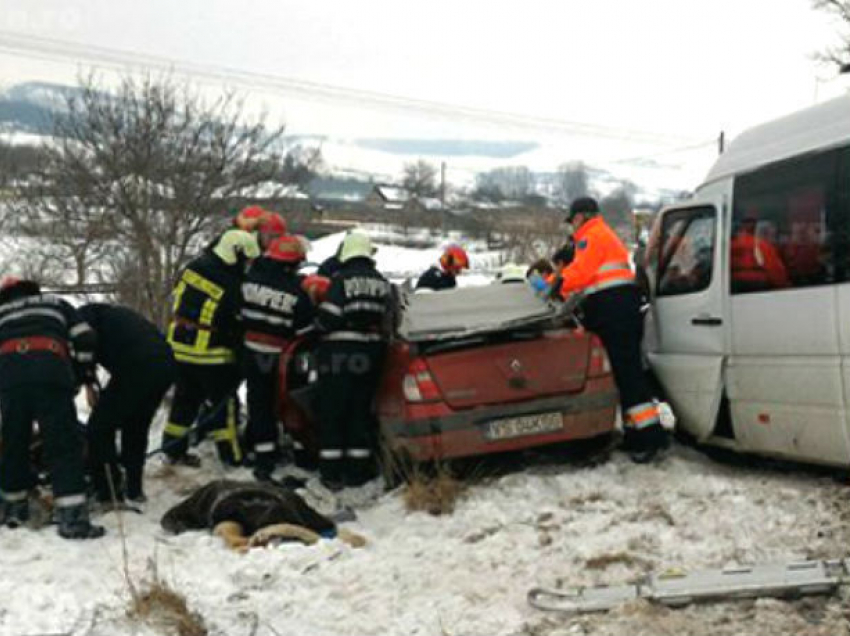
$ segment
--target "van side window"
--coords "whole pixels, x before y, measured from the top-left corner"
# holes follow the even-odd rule
[[[690,209],[672,211],[666,214],[661,225],[661,234],[659,243],[657,296],[666,296],[686,294],[704,290],[709,286],[712,276],[715,237],[716,213],[713,207],[699,207]]]
[[[838,151],[831,151],[775,164],[739,177],[735,180],[733,215],[730,239],[730,271],[731,291],[735,294],[805,287],[837,282],[843,275],[836,275],[836,229],[847,224],[846,213],[841,223],[838,202]]]

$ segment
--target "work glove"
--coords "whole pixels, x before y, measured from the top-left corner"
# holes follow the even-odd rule
[[[549,292],[549,285],[540,274],[536,273],[531,275],[528,280],[529,283],[536,295],[545,298]]]

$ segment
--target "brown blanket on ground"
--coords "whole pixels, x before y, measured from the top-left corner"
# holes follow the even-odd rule
[[[336,526],[334,522],[311,508],[299,495],[281,486],[256,482],[242,482],[227,480],[217,480],[198,489],[189,497],[166,512],[161,521],[162,527],[169,532],[178,533],[189,530],[212,529],[224,521],[237,522],[246,535],[252,535],[260,529],[277,524],[287,524],[304,527],[323,536],[336,536]]]

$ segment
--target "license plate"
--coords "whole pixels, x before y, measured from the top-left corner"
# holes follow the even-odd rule
[[[562,413],[557,412],[511,418],[489,422],[484,436],[489,440],[493,441],[550,432],[561,430],[564,426]]]

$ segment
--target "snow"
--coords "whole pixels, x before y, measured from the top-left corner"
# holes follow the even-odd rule
[[[505,256],[499,250],[487,250],[483,243],[471,240],[454,231],[445,235],[440,232],[433,234],[428,230],[413,229],[406,234],[393,227],[376,224],[362,224],[352,230],[368,234],[377,250],[375,257],[377,268],[393,282],[401,282],[420,275],[432,265],[436,265],[445,247],[451,244],[461,244],[470,255],[470,270],[458,276],[458,286],[482,285],[490,283]],[[338,232],[312,241],[307,260],[313,263],[320,263],[335,253],[346,232]]]
[[[358,510],[358,521],[347,526],[367,537],[368,547],[356,550],[334,539],[310,547],[294,544],[255,550],[245,556],[230,552],[206,531],[169,536],[158,527],[158,518],[190,489],[222,474],[207,447],[202,471],[167,468],[153,459],[147,469],[147,488],[151,501],[144,515],[124,514],[130,576],[137,586],[149,575],[150,562],[156,563],[160,578],[186,595],[191,609],[202,615],[212,634],[249,634],[255,622],[257,634],[373,635],[512,634],[736,634],[740,633],[847,634],[842,607],[848,596],[792,602],[769,600],[729,602],[669,611],[640,601],[607,614],[572,617],[539,612],[526,605],[525,594],[534,585],[622,582],[652,569],[714,567],[746,562],[843,555],[848,539],[845,487],[819,474],[716,464],[690,448],[677,447],[662,465],[636,466],[620,455],[592,468],[554,459],[503,475],[475,480],[451,514],[443,516],[406,512],[399,491],[388,492]],[[98,542],[66,542],[51,529],[0,530],[0,636],[49,633],[130,635],[159,633],[126,617],[127,587],[122,574],[121,544],[115,512],[100,517],[110,533]],[[227,475],[248,477],[245,470],[235,470]]]

